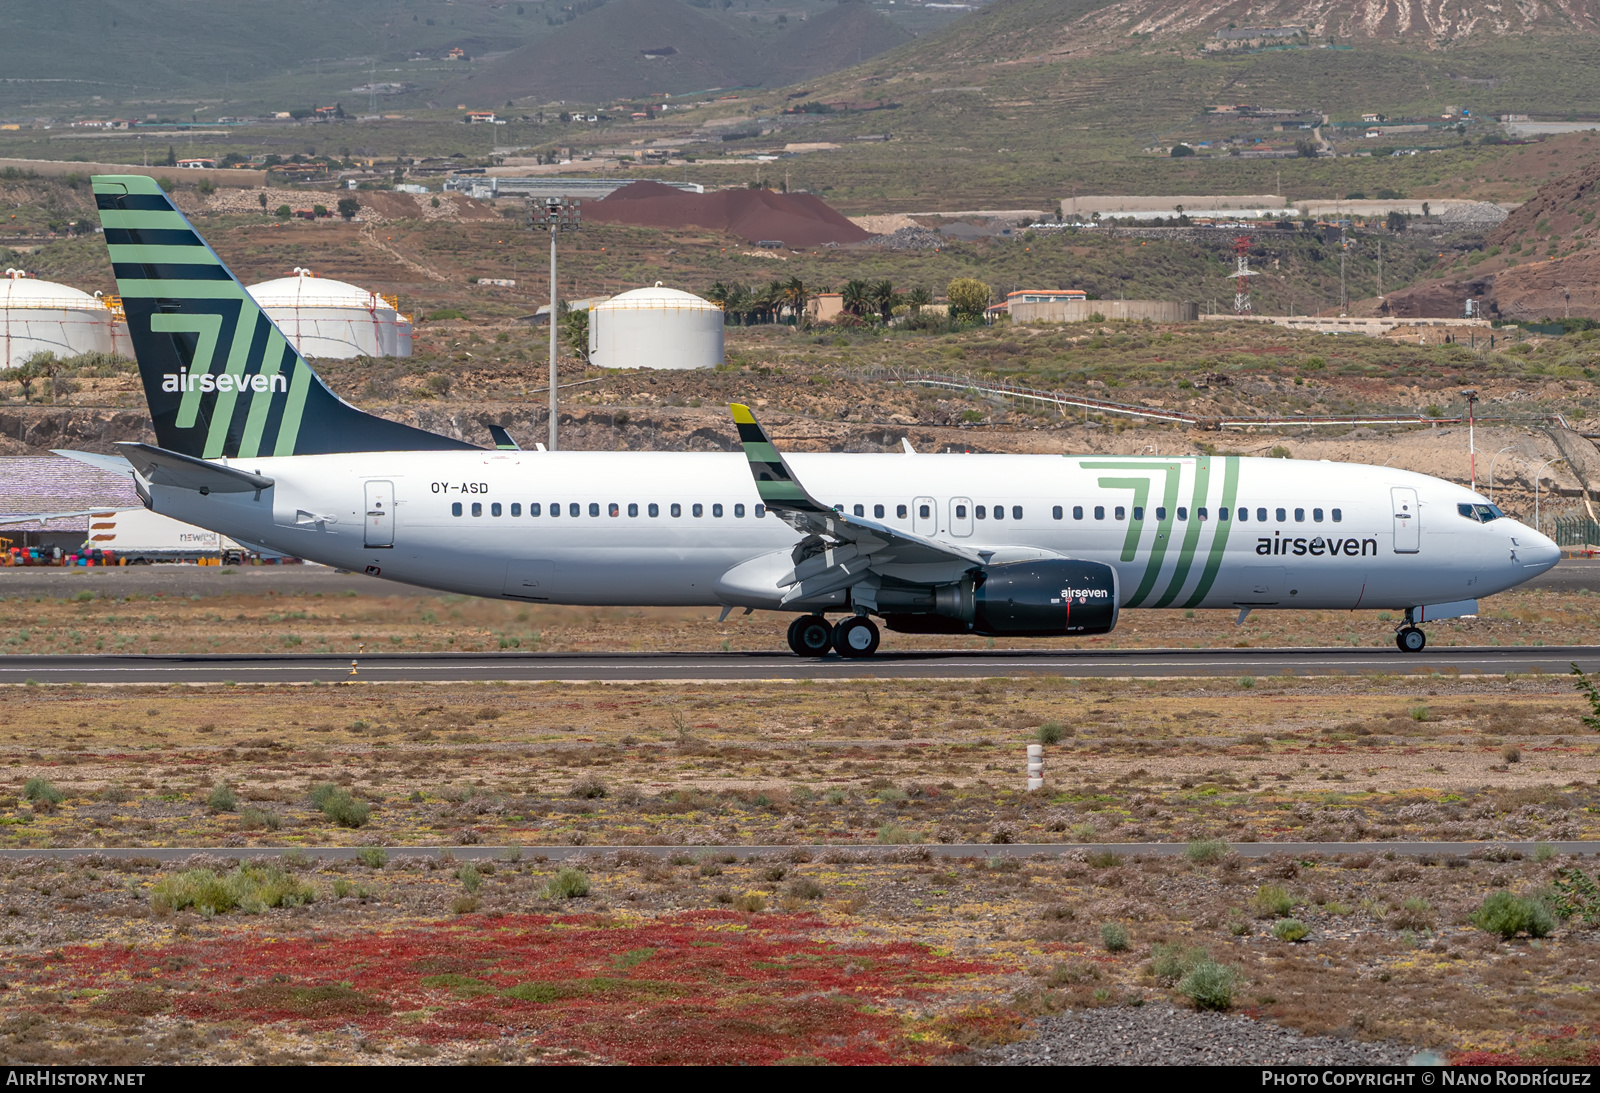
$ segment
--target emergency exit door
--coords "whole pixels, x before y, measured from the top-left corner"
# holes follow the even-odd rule
[[[369,548],[393,548],[393,523],[394,493],[392,483],[387,481],[367,481],[365,485],[365,546]]]
[[[1420,513],[1417,492],[1413,488],[1392,488],[1394,551],[1398,553],[1418,553],[1420,545]]]

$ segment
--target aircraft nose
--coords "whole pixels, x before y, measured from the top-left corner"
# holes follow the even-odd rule
[[[1516,557],[1530,577],[1545,572],[1556,565],[1561,556],[1560,548],[1553,540],[1539,532],[1525,526],[1513,537],[1516,544],[1514,551]]]

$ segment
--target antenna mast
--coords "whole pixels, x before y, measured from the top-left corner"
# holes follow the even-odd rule
[[[1259,274],[1249,269],[1248,254],[1251,241],[1250,236],[1239,236],[1234,239],[1234,247],[1236,255],[1236,290],[1234,302],[1235,315],[1251,314],[1252,310],[1249,285],[1249,279]]]

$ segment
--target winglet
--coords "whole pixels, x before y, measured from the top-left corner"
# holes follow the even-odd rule
[[[494,424],[487,424],[487,429],[491,435],[497,450],[506,451],[521,451],[520,447],[511,436],[508,430],[502,426]]]
[[[742,404],[731,404],[730,408],[761,499],[768,509],[831,513],[829,509],[811,497],[791,471],[783,457],[748,407]]]

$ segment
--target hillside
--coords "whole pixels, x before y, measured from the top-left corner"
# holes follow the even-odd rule
[[[659,92],[676,94],[712,88],[760,83],[759,44],[748,34],[678,0],[612,0],[544,39],[509,53],[478,72],[446,86],[441,94],[448,98],[494,103],[523,100],[539,103],[555,100],[595,103]]]
[[[862,2],[841,3],[776,28],[777,24],[743,26],[678,0],[611,0],[550,35],[496,60],[482,70],[445,86],[443,96],[486,102],[559,100],[595,103],[659,93],[679,94],[723,87],[773,87],[812,79],[876,56],[910,39],[911,35]]]
[[[876,57],[910,40],[912,36],[864,3],[849,2],[839,4],[822,14],[812,17],[789,30],[766,46],[763,59],[767,75],[763,82],[767,86],[797,83],[817,78]]]

